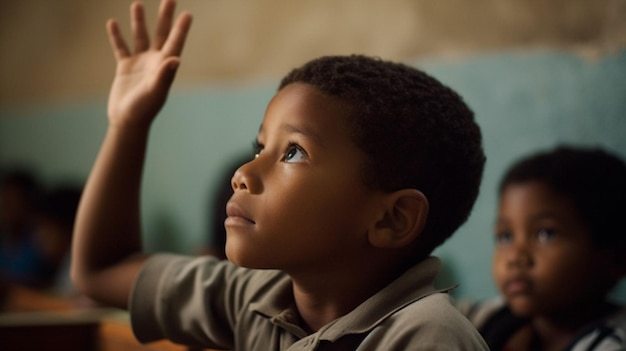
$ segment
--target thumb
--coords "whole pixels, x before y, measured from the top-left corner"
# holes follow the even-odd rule
[[[158,75],[159,85],[165,89],[169,89],[176,75],[177,70],[180,65],[180,59],[176,57],[171,57],[161,64]]]
[[[177,70],[180,64],[180,59],[173,57],[166,60],[161,64],[159,68],[156,76],[155,89],[155,97],[158,101],[159,105],[161,105],[165,102],[167,95],[176,75]]]

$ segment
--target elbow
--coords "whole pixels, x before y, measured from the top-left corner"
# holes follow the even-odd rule
[[[73,285],[79,294],[83,294],[87,296],[92,297],[88,276],[85,272],[78,268],[76,264],[72,262],[70,269],[70,279]]]
[[[124,309],[128,308],[128,301],[135,281],[145,259],[144,255],[138,255],[110,265],[98,266],[91,266],[79,260],[73,261],[70,270],[70,277],[77,291],[82,294],[96,301],[105,305]]]
[[[103,287],[98,282],[101,278],[101,272],[97,270],[91,269],[79,259],[73,256],[70,267],[70,279],[74,287],[78,293],[100,302],[100,298],[98,296],[98,290]]]

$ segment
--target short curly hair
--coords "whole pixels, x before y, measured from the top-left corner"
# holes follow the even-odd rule
[[[426,226],[419,239],[419,256],[427,255],[449,237],[467,220],[479,191],[485,160],[480,129],[475,122],[473,113],[458,94],[421,70],[402,64],[361,55],[344,56],[325,56],[311,61],[287,74],[280,83],[279,90],[289,84],[296,82],[309,84],[325,94],[345,101],[352,109],[353,113],[346,117],[353,142],[367,155],[368,161],[363,172],[365,185],[390,192],[405,188],[419,189],[429,200],[430,210]]]
[[[598,247],[605,247],[617,244],[626,245],[626,235],[622,217],[626,212],[626,163],[617,156],[599,147],[578,147],[566,145],[560,145],[551,150],[541,151],[520,159],[511,165],[504,175],[500,182],[498,190],[500,196],[509,185],[534,181],[546,184],[556,193],[572,201],[580,217],[591,226],[592,233],[592,242]]]

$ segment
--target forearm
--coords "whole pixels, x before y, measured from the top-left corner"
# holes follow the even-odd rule
[[[148,128],[121,128],[109,127],[83,193],[75,223],[72,264],[72,278],[79,289],[97,300],[124,308],[134,280],[143,261],[141,241],[140,197],[142,171],[145,157],[148,135]]]
[[[131,24],[134,42],[133,51],[127,45],[115,20],[108,20],[107,27],[109,37],[117,62],[116,73],[112,85],[107,106],[109,127],[84,190],[77,214],[74,231],[71,276],[78,289],[95,299],[120,307],[126,307],[134,281],[145,258],[142,254],[141,238],[140,199],[141,181],[150,125],[164,104],[179,63],[179,58],[192,19],[190,13],[183,13],[173,22],[175,4],[173,0],[163,0],[160,7],[154,40],[150,41],[146,26],[143,5],[135,1],[131,6]]]

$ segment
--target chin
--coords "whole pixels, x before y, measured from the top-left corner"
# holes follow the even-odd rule
[[[242,250],[230,249],[227,245],[226,250],[226,256],[229,261],[238,266],[251,269],[270,269],[274,268],[267,264],[264,264],[264,261],[260,258],[253,254],[242,252]]]
[[[508,299],[507,303],[511,310],[514,315],[518,317],[525,318],[530,318],[537,314],[537,310],[535,305],[531,302],[524,299],[515,298],[513,299]]]

